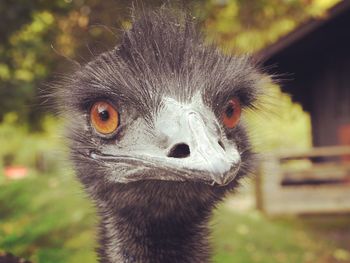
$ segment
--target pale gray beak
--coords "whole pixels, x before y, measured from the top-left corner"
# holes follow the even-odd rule
[[[201,171],[209,176],[212,182],[221,185],[226,185],[234,179],[237,173],[240,163],[240,155],[235,147],[232,143],[228,143],[224,146],[218,126],[212,123],[205,123],[203,116],[203,112],[200,113],[190,106],[185,106],[171,101],[168,105],[168,110],[164,114],[169,118],[160,119],[161,125],[158,126],[161,131],[168,139],[168,155],[169,159],[178,159],[176,160],[169,160],[176,162],[184,168]],[[166,122],[170,119],[171,123]],[[206,119],[212,120],[211,117]]]

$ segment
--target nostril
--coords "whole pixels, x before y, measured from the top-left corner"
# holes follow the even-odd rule
[[[221,149],[225,150],[225,147],[222,141],[220,140],[219,139],[218,144],[223,148]]]
[[[177,158],[185,158],[189,156],[190,154],[190,149],[188,145],[184,143],[179,143],[181,144],[177,144],[173,147],[171,149],[168,154],[168,157]]]

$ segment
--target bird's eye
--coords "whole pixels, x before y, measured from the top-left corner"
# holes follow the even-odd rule
[[[110,104],[106,102],[102,101],[101,101],[94,103],[90,111],[90,120],[92,125],[95,129],[98,132],[104,135],[110,134],[112,133],[118,128],[119,124],[119,114],[117,110]]]
[[[222,112],[222,119],[223,123],[226,128],[235,128],[238,123],[240,119],[241,113],[241,106],[239,100],[236,98],[232,98],[234,99],[230,99],[224,108]]]

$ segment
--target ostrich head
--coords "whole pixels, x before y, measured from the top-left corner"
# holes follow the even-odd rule
[[[175,224],[188,220],[201,226],[200,219],[207,219],[211,209],[227,190],[232,189],[252,164],[252,156],[241,113],[253,105],[259,93],[259,84],[263,77],[253,63],[246,57],[225,55],[212,45],[206,45],[191,19],[163,10],[152,12],[142,12],[134,22],[131,29],[124,32],[120,44],[112,50],[102,54],[75,73],[58,93],[62,106],[62,110],[69,120],[69,134],[72,158],[80,180],[95,201],[103,222],[101,240],[109,249],[101,251],[101,257],[110,260],[116,255],[133,254],[140,255],[138,245],[133,244],[131,251],[124,253],[120,246],[127,238],[112,232],[121,225],[126,224],[135,237],[155,235],[154,221],[161,222],[165,218]],[[181,232],[190,235],[193,231],[181,225]],[[177,231],[175,227],[163,227],[164,231]],[[169,235],[176,239],[176,232]],[[137,228],[130,227],[133,221]],[[113,242],[113,235],[119,237]],[[165,240],[161,246],[167,246]],[[154,258],[150,262],[159,262]],[[142,262],[148,262],[143,257]]]

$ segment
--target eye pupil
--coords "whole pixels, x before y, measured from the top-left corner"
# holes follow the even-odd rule
[[[90,113],[90,120],[91,124],[97,132],[103,135],[112,134],[118,128],[119,124],[119,114],[116,108],[112,105],[107,102],[103,101],[99,101],[95,103],[91,106]]]
[[[234,107],[233,109],[232,105],[230,105],[226,108],[225,113],[228,118],[231,118],[233,116],[234,112]]]
[[[104,111],[99,112],[99,117],[101,121],[105,122],[109,120],[110,116],[109,112],[106,110],[102,110]]]

